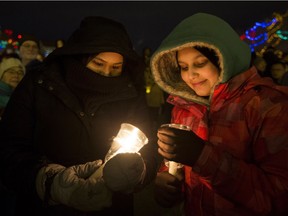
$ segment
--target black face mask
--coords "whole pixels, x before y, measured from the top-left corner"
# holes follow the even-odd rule
[[[106,74],[102,71],[90,71],[93,72],[102,76],[107,77],[118,77],[122,75],[120,74],[115,75],[108,73],[110,74]]]
[[[78,60],[74,58],[67,58],[64,62],[66,74],[65,78],[69,86],[75,89],[83,89],[80,91],[86,91],[91,93],[96,92],[116,92],[120,89],[126,88],[131,81],[124,71],[121,76],[113,77],[109,77],[101,75],[91,70]]]

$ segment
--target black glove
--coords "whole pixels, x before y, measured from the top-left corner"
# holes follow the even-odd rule
[[[205,145],[205,141],[200,138],[194,133],[191,131],[182,130],[170,127],[160,127],[157,134],[158,138],[158,150],[159,154],[163,156],[165,159],[181,163],[192,167],[197,160],[201,153]]]
[[[146,167],[142,157],[139,153],[120,153],[107,161],[103,169],[103,178],[108,188],[114,191],[125,193],[131,193],[135,191],[140,186],[143,181],[145,177],[146,171]]]
[[[184,198],[184,194],[183,194],[181,189],[182,187],[182,181],[181,181],[176,177],[172,175],[167,172],[160,172],[162,173],[157,173],[157,176],[155,180],[154,194],[156,202],[163,207],[172,207],[177,204],[181,202]]]

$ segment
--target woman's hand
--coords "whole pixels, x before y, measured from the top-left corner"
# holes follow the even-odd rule
[[[165,159],[170,160],[184,164],[192,167],[197,160],[201,153],[203,148],[205,145],[205,141],[200,138],[194,133],[190,131],[183,130],[170,127],[162,127],[158,129],[157,137],[158,135],[158,150],[159,154],[163,156]]]

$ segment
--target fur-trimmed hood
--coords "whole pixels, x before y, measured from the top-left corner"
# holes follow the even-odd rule
[[[151,58],[151,69],[156,83],[165,91],[170,94],[182,97],[189,101],[192,101],[208,105],[209,103],[207,99],[196,95],[194,91],[183,81],[179,73],[176,72],[180,70],[179,69],[176,59],[176,51],[186,47],[203,46],[214,50],[219,60],[219,65],[221,70],[219,79],[219,83],[225,83],[236,75],[245,71],[249,68],[250,64],[251,52],[249,46],[242,41],[237,33],[232,29],[230,25],[223,20],[213,15],[202,13],[198,13],[185,19],[176,26],[172,31],[162,42],[158,49],[154,53]]]

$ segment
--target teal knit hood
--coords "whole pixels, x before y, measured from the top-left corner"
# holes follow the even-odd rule
[[[198,46],[213,49],[219,60],[220,72],[219,81],[217,84],[226,82],[236,75],[245,71],[249,68],[250,64],[251,52],[249,46],[241,40],[239,36],[231,27],[227,22],[213,15],[202,13],[197,13],[185,19],[176,26],[172,31],[162,42],[158,49],[154,53],[151,58],[151,68],[155,81],[163,90],[172,95],[179,96],[189,101],[194,101],[206,104],[208,104],[208,100],[195,94],[195,93],[182,79],[179,72],[179,68],[176,59],[176,51],[183,48]]]

